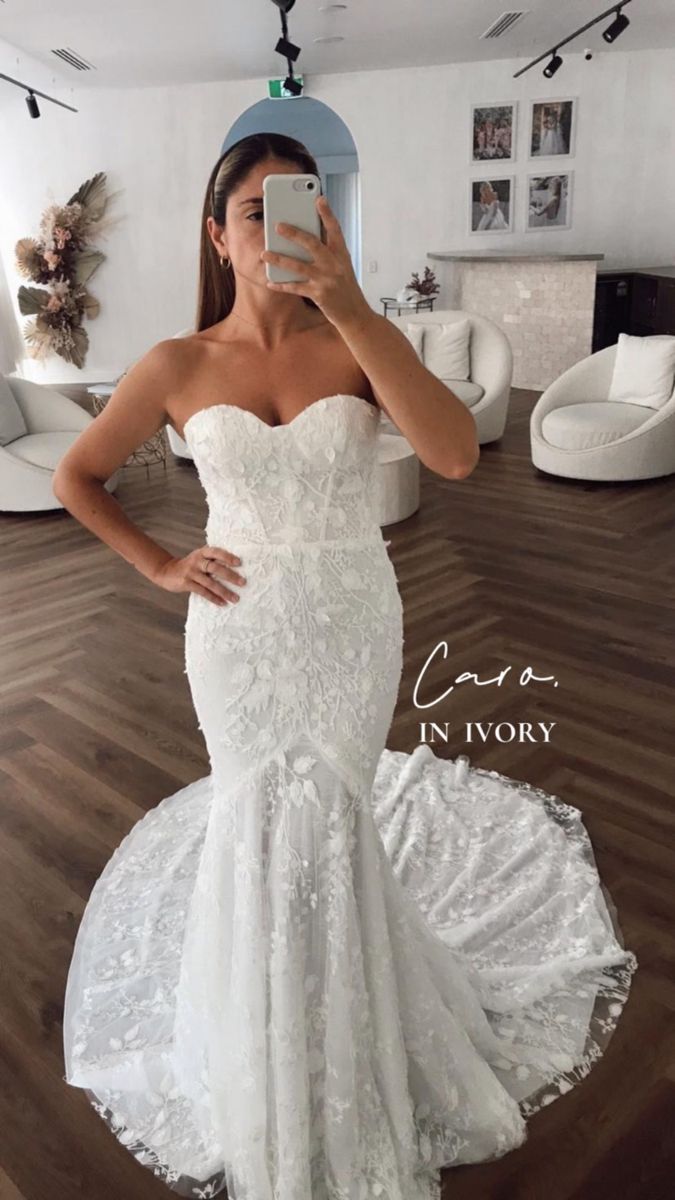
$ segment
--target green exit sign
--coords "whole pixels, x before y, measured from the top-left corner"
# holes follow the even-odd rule
[[[289,98],[294,99],[299,98],[290,91],[284,87],[284,79],[272,79],[268,81],[268,96],[271,98]],[[304,88],[304,76],[295,75],[293,79]]]

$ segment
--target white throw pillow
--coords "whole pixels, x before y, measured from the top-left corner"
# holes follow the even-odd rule
[[[423,358],[424,331],[425,327],[423,323],[419,322],[409,322],[405,330],[405,334],[415,350],[421,361]]]
[[[618,341],[615,362],[608,397],[609,401],[621,401],[656,409],[665,405],[672,395],[675,379],[675,335],[664,335],[636,336],[620,333]]]
[[[424,364],[433,374],[442,379],[468,380],[470,376],[470,344],[471,322],[468,317],[450,323],[432,322],[425,322],[424,355]]]
[[[0,445],[6,445],[28,433],[28,429],[21,410],[6,379],[0,374]]]

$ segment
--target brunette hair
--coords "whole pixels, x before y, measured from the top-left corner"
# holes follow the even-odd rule
[[[244,137],[232,145],[217,161],[210,175],[203,206],[201,223],[198,295],[195,332],[199,332],[221,321],[232,309],[236,295],[235,278],[231,265],[226,268],[220,264],[219,256],[207,229],[207,219],[210,215],[220,227],[224,225],[228,199],[231,193],[258,163],[272,157],[296,164],[300,172],[320,174],[315,160],[304,144],[292,137],[272,132],[261,132]],[[309,307],[318,308],[314,301],[307,297],[302,297]]]

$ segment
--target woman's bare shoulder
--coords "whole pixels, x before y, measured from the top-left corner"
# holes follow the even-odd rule
[[[137,362],[152,362],[159,366],[166,362],[169,366],[179,358],[184,357],[189,348],[192,339],[192,335],[167,338],[155,343],[147,349]]]
[[[191,333],[165,339],[153,345],[147,352],[144,359],[156,366],[164,378],[176,380],[181,376],[183,371],[193,364],[203,346],[203,342],[197,340],[197,335]]]

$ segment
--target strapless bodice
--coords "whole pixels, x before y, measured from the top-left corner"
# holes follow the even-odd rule
[[[314,401],[287,424],[271,426],[250,411],[228,403],[213,405],[194,413],[185,424],[184,433],[206,495],[208,507],[207,541],[216,543],[226,536],[228,546],[235,541],[258,544],[345,541],[373,537],[380,533],[376,501],[376,436],[381,410],[359,396],[341,393]]]

